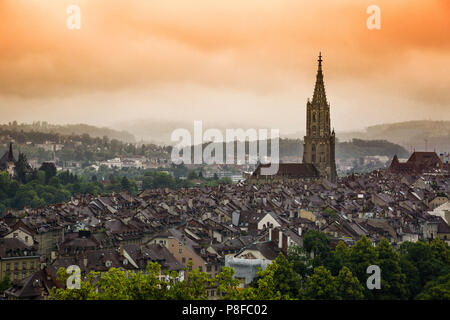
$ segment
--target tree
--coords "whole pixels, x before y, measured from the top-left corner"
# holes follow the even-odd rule
[[[335,249],[333,253],[334,257],[335,264],[336,262],[336,266],[340,271],[344,265],[345,266],[349,265],[351,250],[343,241],[339,241],[335,248]]]
[[[381,283],[381,290],[374,291],[374,297],[382,299],[406,299],[408,296],[406,281],[406,275],[401,271],[400,260],[398,253],[394,251],[390,243],[384,238],[382,238],[375,248],[377,255],[377,262],[382,272]]]
[[[121,185],[122,189],[127,190],[125,191],[129,191],[131,186],[130,181],[124,176],[121,181]]]
[[[414,243],[408,242],[403,243],[400,247],[400,253],[403,259],[403,266],[411,264],[415,269],[409,268],[414,271],[417,270],[417,275],[420,280],[419,293],[426,284],[444,274],[449,272],[449,266],[437,258],[438,256],[436,252],[434,252],[430,245],[424,241],[420,240]]]
[[[419,271],[413,263],[407,259],[407,257],[401,254],[400,259],[400,266],[402,271],[405,275],[407,280],[406,283],[406,287],[408,294],[408,299],[412,299],[420,292],[422,288],[420,276]]]
[[[352,271],[358,278],[361,283],[365,283],[367,275],[366,271],[368,266],[377,264],[377,255],[374,247],[372,243],[367,237],[363,235],[355,244],[351,249],[349,257],[349,266]]]
[[[40,170],[45,172],[46,182],[47,184],[51,177],[55,176],[57,172],[55,164],[51,162],[44,162],[39,169]]]
[[[275,291],[278,291],[284,296],[293,298],[299,296],[300,284],[300,276],[294,271],[293,267],[293,263],[289,262],[284,255],[280,253],[277,258],[273,261],[271,265],[275,264],[277,266],[273,276],[275,283]]]
[[[450,300],[450,273],[448,273],[440,277],[433,281],[428,282],[425,286],[423,291],[418,295],[417,295],[416,299],[421,300]]]
[[[324,233],[313,230],[308,230],[304,236],[303,243],[305,250],[313,256],[312,263],[314,267],[323,266],[331,271],[336,275],[339,271],[341,266],[337,263],[330,247],[330,240],[328,236]]]
[[[0,294],[1,294],[12,285],[11,284],[9,277],[6,275],[0,282]]]
[[[277,285],[275,279],[275,274],[278,268],[278,263],[273,263],[269,264],[265,270],[259,270],[257,273],[258,279],[256,288],[249,288],[241,291],[239,298],[241,300],[280,300],[283,298],[290,298],[288,297],[283,297],[280,291],[276,290]]]
[[[340,300],[341,298],[338,293],[338,287],[336,279],[331,273],[331,272],[324,267],[321,266],[314,269],[314,273],[306,280],[305,287],[302,292],[301,295],[302,298],[308,300]]]
[[[429,245],[432,251],[432,253],[433,257],[439,261],[444,265],[450,266],[450,248],[448,244],[436,236],[430,243]]]
[[[344,300],[359,300],[364,299],[364,288],[359,281],[358,278],[353,275],[349,268],[344,266],[340,271],[336,279],[337,284],[337,288],[339,296]]]
[[[194,170],[190,170],[192,171],[189,171],[187,178],[187,179],[192,180],[197,179],[198,177],[198,176]]]
[[[238,288],[239,283],[240,283],[238,279],[233,278],[235,272],[233,268],[227,267],[223,267],[221,272],[216,277],[215,282],[218,283],[218,294],[221,295],[223,300],[237,300],[239,297],[240,291]]]
[[[288,260],[292,265],[293,270],[303,279],[309,276],[313,273],[313,268],[312,261],[304,247],[300,247],[296,245],[294,245],[288,248]]]
[[[29,165],[25,154],[21,153],[19,153],[18,159],[17,161],[15,170],[16,170],[18,179],[21,183],[25,183],[27,182],[29,178],[28,176],[31,171],[32,171],[30,166]]]
[[[161,268],[159,264],[155,262],[150,262],[147,266],[146,273],[127,271],[116,268],[111,268],[102,274],[92,271],[82,278],[80,282],[80,289],[56,288],[52,288],[50,294],[50,299],[63,300],[160,300],[166,299],[175,300],[190,300],[207,299],[206,289],[213,285],[214,281],[218,279],[223,279],[222,283],[225,287],[227,282],[234,286],[236,283],[230,276],[229,270],[225,269],[225,273],[221,273],[215,278],[210,278],[206,272],[202,272],[197,269],[189,272],[186,279],[182,281],[179,280],[179,272],[173,271],[161,272]],[[69,276],[64,268],[60,268],[57,273],[59,282],[65,284]],[[166,278],[160,278],[161,273]]]

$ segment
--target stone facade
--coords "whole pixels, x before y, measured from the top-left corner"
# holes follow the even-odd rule
[[[322,57],[320,54],[316,82],[312,102],[308,98],[307,107],[307,118],[306,135],[304,138],[304,146],[303,163],[313,164],[319,170],[320,174],[331,182],[335,183],[337,178],[335,159],[335,134],[334,129],[331,133],[330,118],[330,105],[327,101],[323,79],[322,66]]]

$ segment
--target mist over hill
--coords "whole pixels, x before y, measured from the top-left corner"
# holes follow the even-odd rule
[[[384,140],[368,140],[352,139],[354,140],[342,142],[337,141],[336,146],[336,159],[345,160],[363,158],[367,156],[387,156],[390,160],[396,155],[400,158],[405,158],[409,157],[409,152],[401,146]],[[297,162],[303,155],[303,140],[299,139],[282,139],[279,140],[279,159],[289,157],[291,160],[296,158]],[[233,149],[232,142],[227,143],[223,142],[221,147],[219,143],[204,143],[202,146],[202,150],[209,145],[214,145],[214,149],[222,148],[224,157],[223,160],[226,161],[226,150],[234,150],[237,152],[237,142],[234,142],[234,149]],[[254,147],[258,148],[259,143],[265,143],[264,139],[263,141],[259,141],[245,142],[245,146],[246,154],[248,154],[251,143]],[[271,155],[271,142],[267,140],[267,155]],[[192,145],[191,152],[192,162],[194,159],[194,148]]]
[[[123,130],[117,130],[105,127],[100,127],[84,124],[73,124],[57,125],[42,121],[36,121],[30,124],[24,123],[18,123],[14,121],[7,124],[0,124],[0,130],[7,131],[15,131],[48,133],[52,133],[65,136],[72,135],[80,135],[87,134],[91,137],[96,138],[102,138],[106,136],[110,139],[116,139],[125,142],[132,143],[136,140],[133,134]]]
[[[342,140],[349,140],[354,138],[368,140],[386,140],[401,145],[410,152],[412,150],[423,151],[427,148],[428,152],[436,150],[437,153],[450,152],[450,121],[439,121],[423,120],[421,121],[412,121],[377,125],[368,127],[364,132],[337,132],[337,136]]]
[[[436,150],[438,153],[450,151],[450,121],[440,121],[420,120],[387,124],[383,124],[371,126],[362,131],[345,132],[339,131],[336,132],[337,137],[340,142],[349,142],[353,139],[366,140],[388,141],[401,146],[409,153],[414,150],[421,151],[425,151],[425,139],[427,139],[427,147],[428,151]],[[160,121],[156,119],[143,119],[138,121],[118,123],[115,127],[125,131],[130,132],[135,135],[136,139],[157,144],[170,145],[177,144],[171,140],[171,134],[175,129],[184,128],[193,134],[193,122],[189,121]],[[214,122],[203,122],[203,132],[209,128],[215,128],[220,130],[225,135],[226,128],[241,128],[245,130],[249,128],[238,124]],[[302,139],[306,132],[300,130],[296,132],[285,132],[281,130],[280,137],[286,139]],[[255,129],[265,128],[255,126]],[[338,148],[335,152],[339,152]]]

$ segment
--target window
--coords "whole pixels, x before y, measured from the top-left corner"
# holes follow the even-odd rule
[[[215,271],[218,271],[218,267],[219,266],[215,265]]]
[[[213,290],[211,290],[211,295],[210,293],[211,297],[213,297],[215,296],[215,291]]]
[[[14,280],[17,280],[18,278],[18,274],[16,271],[14,274]]]
[[[22,269],[26,269],[27,268],[27,264],[28,263],[24,262],[22,264]]]
[[[30,264],[30,268],[33,269],[34,269],[34,261],[31,261]]]
[[[14,263],[14,269],[16,269],[17,271],[18,267],[18,263],[16,263],[18,262]]]
[[[207,265],[207,269],[206,267],[207,272],[211,272],[212,270],[212,266],[211,265]]]
[[[192,271],[192,266],[189,266],[189,271]]]
[[[6,266],[6,270],[10,270],[10,263],[7,263]]]
[[[184,257],[182,257],[182,262],[183,264],[186,263],[186,258]]]
[[[204,271],[203,270],[202,266],[200,266],[199,269],[200,272]]]

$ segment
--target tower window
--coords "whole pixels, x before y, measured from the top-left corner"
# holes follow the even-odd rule
[[[316,115],[317,114],[313,113],[313,120],[315,123],[316,119]]]

